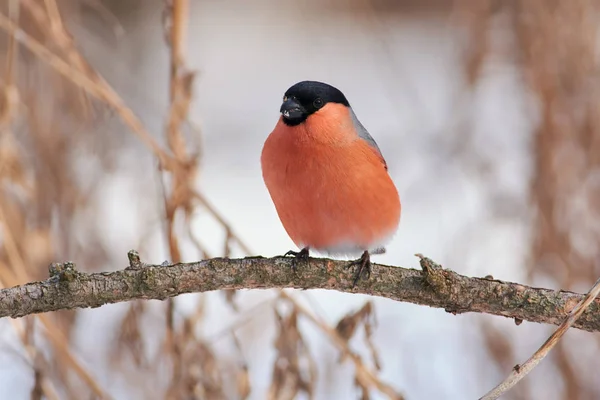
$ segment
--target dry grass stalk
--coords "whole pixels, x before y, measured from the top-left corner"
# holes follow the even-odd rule
[[[489,29],[495,6],[493,0],[454,0],[453,9],[453,17],[456,21],[457,25],[466,27],[467,33],[465,36],[469,44],[464,46],[466,50],[465,59],[465,67],[468,85],[472,85],[476,84],[484,62],[490,51],[490,36]]]
[[[218,399],[225,398],[223,380],[216,355],[212,351],[211,347],[202,340],[198,339],[195,334],[195,325],[189,320],[184,320],[183,328],[174,333],[174,338],[181,346],[179,358],[174,358],[172,361],[180,363],[179,370],[180,374],[176,385],[172,385],[169,389],[169,395],[177,399],[183,398],[190,399]]]
[[[84,61],[82,56],[73,48],[68,53],[77,61],[72,65],[55,54],[45,46],[3,15],[0,13],[0,27],[12,36],[25,47],[64,77],[80,88],[102,101],[115,110],[125,123],[154,153],[159,159],[163,165],[169,165],[171,159],[146,129],[135,114],[107,82],[102,78]],[[36,3],[32,0],[22,0],[32,7],[31,10],[38,11]],[[62,38],[68,38],[67,33],[59,35]],[[69,45],[62,42],[63,47]],[[32,15],[39,15],[36,11]]]
[[[523,364],[515,366],[509,376],[497,386],[481,398],[481,400],[495,400],[508,391],[522,379],[544,359],[548,354],[557,344],[567,331],[597,297],[600,293],[600,280],[599,278],[582,301],[577,304],[565,320],[534,354]]]
[[[28,269],[30,265],[45,265],[59,253],[54,233],[46,226],[32,230],[27,226],[25,208],[17,200],[25,194],[27,200],[39,204],[38,196],[48,191],[42,185],[46,179],[44,175],[32,173],[23,163],[26,149],[21,149],[11,129],[26,104],[39,149],[48,149],[36,167],[46,168],[56,162],[56,153],[66,153],[77,144],[70,137],[43,133],[44,129],[64,130],[59,120],[49,124],[43,110],[34,108],[35,98],[17,86],[16,65],[18,47],[29,50],[27,62],[34,63],[47,74],[51,69],[58,74],[51,83],[74,110],[72,114],[86,120],[94,111],[90,95],[100,103],[116,111],[123,121],[159,159],[162,170],[171,174],[172,185],[164,203],[169,223],[169,242],[173,261],[180,258],[174,221],[178,209],[183,210],[188,230],[193,210],[199,205],[211,214],[225,228],[224,255],[230,256],[234,242],[245,254],[251,254],[249,247],[237,236],[227,222],[193,185],[198,163],[198,155],[189,155],[180,127],[186,120],[192,93],[193,75],[185,70],[183,61],[184,23],[187,16],[187,2],[173,2],[174,22],[172,28],[171,104],[167,126],[167,142],[171,155],[160,146],[118,94],[87,62],[77,49],[74,38],[68,31],[63,19],[64,7],[54,0],[11,0],[11,4],[20,4],[19,14],[27,16],[27,25],[14,16],[14,8],[7,14],[0,13],[0,28],[7,33],[8,41],[0,107],[1,140],[0,179],[11,184],[9,190],[19,189],[14,201],[4,198],[0,205],[2,228],[19,239],[3,241],[3,254],[9,258],[0,258],[0,281],[9,286],[34,279],[28,271],[35,272],[35,276],[45,276],[43,269]],[[40,331],[52,344],[55,360],[39,363],[39,353],[29,340],[31,334],[21,335],[28,350],[36,378],[32,393],[34,399],[42,394],[50,399],[58,397],[50,381],[58,381],[62,390],[73,398],[81,398],[81,387],[65,377],[73,370],[98,398],[108,398],[98,383],[80,364],[70,351],[68,339],[47,314],[37,318],[46,329]],[[174,396],[211,398],[221,396],[223,383],[216,368],[217,360],[210,347],[193,335],[193,328],[202,314],[197,314],[182,321],[181,329],[172,331],[180,349],[176,358],[179,377],[171,382]],[[141,316],[145,313],[145,303],[135,303],[126,315],[120,330],[113,358],[121,358],[128,353],[136,365],[144,370],[151,362],[145,358],[142,342]],[[69,202],[65,214],[69,215],[84,206],[86,196],[69,177],[68,164],[57,163],[53,174],[61,180],[48,181],[51,189],[66,195],[55,204],[65,205],[64,199],[82,199]],[[244,364],[238,371],[236,381],[240,398],[246,398],[250,392],[248,369]],[[38,253],[19,247],[20,243],[37,243]],[[197,246],[204,256],[208,256],[202,244],[196,240]],[[225,294],[233,306],[233,291]],[[39,215],[48,219],[49,214],[42,208]],[[52,374],[44,375],[52,367],[60,367]],[[14,328],[23,330],[18,321],[13,321]],[[146,369],[147,373],[161,373]],[[75,314],[71,313],[71,325]]]
[[[598,69],[596,54],[597,38],[598,2],[594,0],[579,0],[566,3],[521,0],[514,9],[514,22],[527,81],[540,97],[542,118],[534,139],[535,172],[531,188],[531,197],[537,211],[530,277],[551,276],[561,288],[569,288],[577,284],[591,284],[598,272],[594,267],[594,260],[600,256],[597,246],[581,246],[581,237],[588,243],[599,243],[600,231],[594,226],[600,215],[600,203],[597,196],[599,185],[594,177],[600,165],[600,123],[597,105],[600,98],[597,85],[593,83]],[[575,399],[583,395],[582,388],[586,386],[583,376],[573,370],[572,359],[564,348],[564,342],[558,342],[556,364],[562,375],[565,397]]]
[[[248,366],[243,357],[242,352],[241,346],[238,338],[236,334],[232,330],[231,334],[234,344],[242,359],[242,363],[237,373],[236,384],[236,389],[239,400],[245,400],[250,396],[251,392],[251,385]]]
[[[171,179],[172,183],[169,194],[165,193],[165,212],[170,259],[174,262],[181,262],[181,254],[175,229],[175,216],[180,206],[187,215],[192,210],[191,202],[190,189],[193,185],[197,166],[197,158],[188,158],[185,142],[181,130],[181,126],[187,116],[192,94],[193,73],[184,72],[183,50],[187,19],[188,0],[173,0],[171,8],[170,30],[168,42],[170,46],[170,108],[166,134],[169,147],[174,157],[176,169],[171,169],[172,174]],[[174,324],[175,300],[170,298],[167,302],[167,320],[166,347],[172,355],[173,378],[166,398],[173,398],[182,378],[181,365],[182,351],[179,343],[174,340],[175,332]]]
[[[183,213],[187,224],[191,223],[191,215],[198,201],[219,221],[226,231],[223,256],[230,257],[230,242],[235,239],[249,255],[249,250],[235,234],[227,223],[194,187],[199,161],[199,154],[190,155],[181,129],[183,124],[186,120],[192,97],[192,90],[195,73],[186,69],[184,59],[184,52],[189,5],[187,0],[175,0],[167,2],[166,9],[167,20],[165,24],[167,31],[165,35],[170,48],[170,106],[166,134],[168,146],[173,156],[173,162],[170,169],[171,175],[171,187],[165,195],[165,214],[167,225],[167,234],[171,259],[174,263],[182,261],[178,242],[175,221],[176,214],[180,209]],[[183,374],[181,369],[182,343],[174,340],[175,330],[174,322],[175,308],[175,303],[174,299],[169,299],[167,306],[167,348],[171,352],[174,369],[171,386],[169,390],[170,396],[176,391]],[[233,308],[237,309],[234,302],[234,291],[225,291],[226,298]],[[203,255],[207,255],[205,248],[193,235],[188,227],[190,235]]]
[[[282,317],[276,309],[274,309],[278,327],[278,335],[275,341],[276,358],[273,367],[271,383],[267,398],[270,400],[293,400],[301,393],[306,394],[311,400],[314,395],[314,387],[316,379],[316,364],[311,356],[307,345],[298,327],[297,319],[298,313],[294,308],[287,316]]]
[[[62,18],[60,5],[54,0],[21,0],[22,7],[35,24],[37,31],[44,31],[45,35],[40,38],[39,33],[22,28],[28,24],[20,24],[0,14],[0,27],[18,35],[7,35],[16,49],[18,41],[73,84],[67,86],[62,80],[56,83],[57,91],[70,87],[68,96],[73,97],[73,108],[84,114],[92,112],[87,92],[113,108],[129,127],[156,156],[161,162],[161,168],[171,175],[171,189],[166,198],[165,207],[170,218],[169,241],[173,261],[180,258],[174,219],[177,209],[184,210],[187,225],[191,218],[191,210],[200,204],[219,221],[226,231],[223,252],[227,256],[231,251],[231,244],[235,243],[247,254],[251,254],[250,250],[237,238],[228,224],[204,198],[200,192],[191,192],[197,162],[188,164],[193,157],[188,156],[180,127],[186,116],[191,96],[192,75],[172,73],[171,96],[172,100],[167,127],[167,140],[169,151],[161,148],[131,110],[122,100],[114,89],[103,80],[78,52]],[[54,236],[47,226],[30,230],[24,217],[26,206],[14,201],[10,201],[3,205],[6,214],[12,218],[9,225],[11,232],[17,232],[18,243],[42,243],[37,248],[43,249],[33,261],[24,257],[32,257],[26,249],[16,248],[16,254],[25,259],[26,266],[31,264],[40,265],[58,248]],[[20,181],[19,190],[39,196],[42,190],[28,179],[29,171],[17,161],[24,157],[16,152],[10,157],[0,157],[0,179],[7,176],[11,181]],[[15,84],[9,84],[13,78],[8,72],[0,110],[0,123],[11,120],[20,107],[32,104],[31,97],[16,90]],[[139,355],[142,351],[140,346],[139,318],[144,311],[144,306],[133,307],[124,322],[125,333],[120,340],[129,341],[133,352]],[[183,24],[173,24],[171,41],[176,46],[171,46],[173,65],[183,65]],[[42,273],[40,269],[24,275],[12,261],[1,263],[13,268],[4,268],[2,279],[15,281],[30,280],[33,275]],[[370,312],[360,310],[349,319],[340,324],[342,332],[353,333],[362,318],[368,321]],[[180,331],[175,332],[182,341],[182,346],[192,346],[197,339],[188,331],[192,321],[184,317]],[[472,76],[476,77],[487,44],[483,42],[476,46],[485,49],[474,55],[469,69]],[[51,162],[52,153],[61,152],[73,144],[66,141],[52,142],[52,150],[43,161],[44,166]],[[59,191],[77,193],[78,188],[71,182],[65,180],[58,183]],[[174,19],[184,20],[186,16],[185,5],[176,9],[173,2]],[[475,32],[482,32],[483,20],[486,14],[482,11],[473,21],[479,24]],[[49,135],[38,135],[37,140],[48,143]],[[203,244],[196,240],[199,250],[206,256]],[[368,375],[359,379],[360,383],[371,382]],[[212,363],[210,355],[203,358],[207,364]],[[182,371],[183,376],[193,377],[193,373]],[[73,209],[82,206],[78,203],[69,206]],[[368,322],[365,327],[367,337],[370,329]],[[15,249],[9,249],[13,254],[11,260],[15,260]],[[37,176],[38,183],[43,180],[43,176]],[[2,151],[15,147],[0,147]],[[63,343],[68,345],[67,338],[62,338]],[[172,71],[183,69],[176,66]],[[40,215],[48,212],[42,209]],[[233,293],[227,293],[231,300]],[[184,94],[177,96],[178,90]],[[76,198],[80,196],[65,196]]]
[[[350,313],[340,320],[336,326],[336,330],[346,341],[350,341],[356,332],[358,327],[362,325],[364,327],[366,343],[370,351],[376,370],[380,371],[381,367],[378,353],[372,340],[372,335],[375,324],[376,325],[374,309],[372,302],[369,301],[364,304],[364,306],[354,313]]]
[[[373,387],[393,400],[401,400],[405,398],[394,390],[395,389],[380,380],[363,362],[361,358],[350,349],[347,339],[338,332],[338,330],[330,327],[324,322],[318,319],[308,310],[283,291],[279,296],[292,304],[296,312],[304,316],[323,332],[342,353],[342,359],[348,359],[355,365],[355,381],[364,396]]]
[[[504,34],[515,38],[515,58],[526,82],[538,98],[541,120],[533,139],[534,168],[530,191],[530,196],[535,215],[530,266],[528,270],[530,279],[552,279],[558,287],[569,289],[576,285],[589,284],[595,280],[599,270],[594,268],[594,262],[600,255],[597,245],[600,238],[600,230],[597,223],[600,217],[600,185],[596,177],[600,163],[600,121],[597,106],[600,97],[597,81],[597,25],[600,2],[596,0],[577,0],[570,2],[535,0],[518,0],[506,2],[491,0],[478,1],[457,0],[454,5],[459,8],[459,14],[470,32],[469,41],[481,44],[491,33],[491,21],[494,13],[508,14],[511,25]],[[581,388],[596,386],[585,380],[585,374],[579,373],[586,363],[580,359],[574,360],[561,341],[557,346],[554,357],[549,362],[555,363],[561,375],[565,398],[575,399],[585,396]],[[465,67],[469,80],[493,49],[476,44],[473,57],[467,56]],[[502,360],[495,358],[501,366]]]
[[[52,238],[51,218],[57,221],[67,221],[82,203],[77,201],[80,196],[70,174],[68,165],[55,157],[56,152],[68,155],[69,151],[79,138],[47,134],[53,124],[48,124],[47,113],[40,111],[48,106],[32,96],[26,82],[16,72],[19,66],[32,62],[22,53],[17,36],[9,33],[2,84],[2,115],[0,135],[2,157],[0,163],[0,222],[4,233],[0,249],[0,279],[4,285],[11,286],[38,278],[44,275],[43,269],[55,255],[56,244]],[[67,370],[74,371],[98,398],[108,398],[95,380],[72,354],[62,330],[68,331],[73,321],[72,317],[63,318],[70,313],[61,313],[62,319],[53,319],[48,316],[33,317],[27,320],[25,334],[19,335],[26,349],[34,370],[34,383],[31,397],[56,397],[48,379],[60,379],[63,390],[72,392],[71,379],[67,379]],[[33,2],[10,1],[8,10],[0,10],[0,19],[12,34],[21,21],[34,32],[26,36],[39,35],[37,16],[38,4]],[[50,341],[52,351],[48,354],[54,361],[45,361],[33,339],[37,319],[44,328],[38,333]],[[28,129],[17,133],[14,127],[28,125]],[[59,363],[52,374],[50,365],[55,361]],[[53,201],[61,206],[51,213]],[[55,5],[54,1],[46,1],[49,6]],[[77,118],[80,114],[76,110],[72,115]],[[57,46],[61,52],[65,49]]]

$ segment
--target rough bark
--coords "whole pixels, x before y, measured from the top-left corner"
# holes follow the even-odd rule
[[[141,263],[135,251],[129,253],[130,265],[123,270],[91,274],[79,272],[72,263],[50,265],[50,279],[0,290],[0,317],[20,317],[30,314],[66,309],[93,307],[137,299],[164,299],[186,293],[197,293],[225,289],[261,289],[278,288],[323,289],[366,294],[443,309],[454,314],[469,312],[478,312],[514,318],[516,322],[526,321],[559,325],[575,305],[583,298],[582,294],[538,288],[486,278],[467,277],[441,267],[429,259],[419,255],[422,270],[410,269],[374,264],[370,280],[363,279],[352,289],[352,272],[344,268],[348,262],[313,258],[307,262],[281,257],[270,258],[250,257],[239,259],[216,258],[193,263],[153,265]],[[588,331],[600,331],[600,300],[595,300],[573,326]]]

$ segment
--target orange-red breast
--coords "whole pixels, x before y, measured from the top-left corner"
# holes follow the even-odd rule
[[[386,162],[376,142],[359,121],[343,93],[331,85],[314,81],[302,81],[290,87],[285,93],[280,110],[281,115],[274,129],[265,142],[261,156],[263,178],[285,230],[301,251],[285,253],[308,259],[309,249],[330,255],[362,256],[349,265],[359,265],[354,282],[355,285],[363,271],[370,274],[370,252],[380,251],[396,232],[400,221],[401,207],[398,191],[388,173]]]

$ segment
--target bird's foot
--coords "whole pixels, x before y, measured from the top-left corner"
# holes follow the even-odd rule
[[[309,256],[309,248],[305,247],[298,252],[291,250],[285,253],[283,257],[291,256],[290,255],[303,260],[307,260]]]
[[[308,261],[309,257],[309,251],[308,247],[304,247],[306,248],[303,248],[298,252],[290,250],[283,255],[283,257],[292,256],[295,258],[292,261],[292,268],[295,273],[297,266],[297,262],[300,260],[304,261]]]
[[[349,263],[345,268],[350,268],[354,266],[357,266],[355,275],[352,287],[355,287],[356,284],[361,277],[362,276],[366,276],[367,280],[370,276],[371,272],[371,266],[370,255],[368,251],[364,251],[360,258]]]

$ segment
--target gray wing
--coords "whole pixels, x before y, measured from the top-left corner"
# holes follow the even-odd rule
[[[386,171],[387,169],[387,164],[376,142],[366,129],[361,123],[358,119],[351,107],[350,112],[355,129],[357,132],[359,137],[364,140],[378,153],[382,160],[384,164]]]

